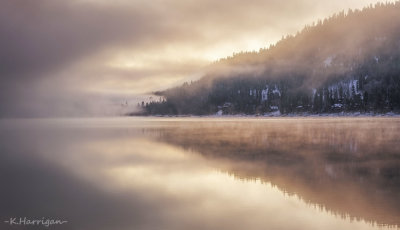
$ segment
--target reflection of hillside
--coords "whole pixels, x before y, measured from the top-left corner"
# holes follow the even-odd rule
[[[322,206],[335,214],[357,218],[386,225],[400,225],[400,151],[398,144],[400,131],[399,120],[383,119],[368,121],[364,119],[336,120],[332,119],[328,120],[321,119],[309,120],[285,119],[287,120],[264,120],[240,122],[216,122],[182,123],[178,127],[159,129],[147,129],[143,131],[164,142],[180,146],[198,153],[211,160],[211,164],[240,178],[249,179],[259,178],[265,182],[270,182],[289,194],[296,194],[309,203]]]

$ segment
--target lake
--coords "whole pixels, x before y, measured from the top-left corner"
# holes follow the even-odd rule
[[[43,226],[10,223],[11,218],[54,219],[68,221],[62,224],[50,225],[51,229],[121,230],[130,229],[146,230],[213,229],[223,230],[290,229],[302,230],[319,229],[400,229],[400,118],[152,118],[127,117],[121,118],[87,119],[32,119],[0,120],[0,205],[1,229],[44,229]]]

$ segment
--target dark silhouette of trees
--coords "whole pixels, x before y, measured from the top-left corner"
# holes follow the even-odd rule
[[[360,10],[342,11],[303,29],[295,35],[283,36],[279,42],[257,52],[241,52],[213,63],[211,71],[199,80],[158,93],[164,100],[150,102],[143,106],[147,114],[195,114],[200,115],[211,114],[221,111],[226,114],[260,114],[280,111],[281,114],[295,113],[368,112],[384,113],[390,111],[400,111],[400,2],[372,5]]]

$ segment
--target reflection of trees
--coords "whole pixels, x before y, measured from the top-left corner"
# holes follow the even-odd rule
[[[326,208],[332,212],[342,216],[349,215],[353,218],[359,218],[380,224],[399,225],[400,205],[400,150],[397,144],[399,140],[400,129],[396,120],[384,119],[373,120],[368,122],[364,119],[337,120],[333,119],[300,120],[294,119],[281,120],[234,122],[214,122],[182,123],[178,126],[166,127],[162,129],[144,129],[144,133],[152,136],[161,141],[180,146],[198,153],[211,160],[215,166],[239,178],[252,179],[258,178],[265,182],[269,182],[277,186],[286,193],[299,195],[304,201]]]

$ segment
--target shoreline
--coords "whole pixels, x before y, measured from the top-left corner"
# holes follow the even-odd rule
[[[283,118],[310,117],[308,118],[317,117],[315,118],[324,117],[347,117],[351,118],[364,117],[366,118],[371,117],[400,117],[400,113],[389,112],[387,113],[371,113],[349,112],[342,112],[340,113],[322,113],[318,114],[306,113],[301,113],[279,114],[275,113],[255,114],[225,114],[195,115],[191,114],[181,115],[156,115],[158,114],[150,115],[135,115],[129,114],[124,116],[131,117],[158,117],[169,118],[167,117],[176,118],[192,117],[195,118],[239,118]]]

